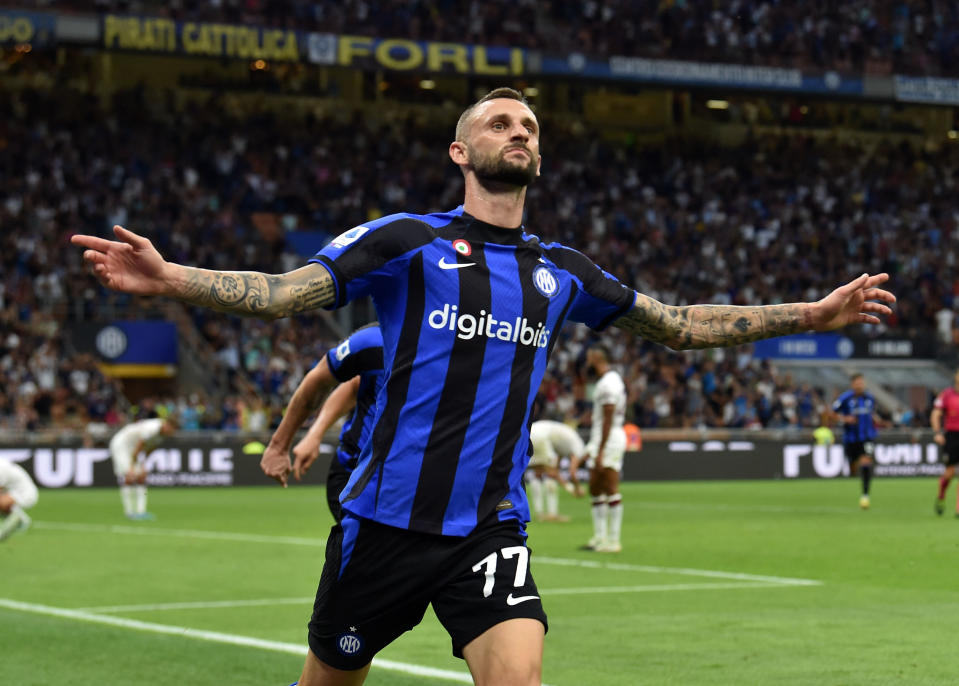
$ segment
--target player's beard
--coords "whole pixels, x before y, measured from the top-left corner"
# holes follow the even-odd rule
[[[480,154],[471,146],[467,145],[473,171],[482,185],[487,186],[503,186],[522,187],[530,185],[535,179],[537,175],[537,163],[530,150],[523,146],[510,146],[498,152],[484,156]],[[506,158],[507,153],[513,149],[522,149],[530,156],[527,165]]]

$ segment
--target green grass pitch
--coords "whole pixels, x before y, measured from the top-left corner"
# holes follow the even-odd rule
[[[856,481],[625,483],[624,552],[604,556],[576,550],[590,535],[588,502],[563,495],[562,510],[573,517],[571,524],[535,523],[530,526],[531,565],[550,618],[543,677],[550,686],[750,684],[838,686],[894,684],[937,685],[959,682],[952,655],[959,612],[959,521],[949,512],[941,518],[933,515],[934,479],[875,480],[872,510],[858,510]],[[126,522],[116,490],[43,491],[33,512],[35,527],[0,544],[0,682],[24,686],[54,683],[89,684],[288,686],[299,675],[312,596],[319,576],[329,518],[321,488],[150,489],[150,508],[159,518],[153,522]],[[451,656],[447,635],[429,612],[424,623],[380,653],[390,668],[373,666],[367,684],[385,686],[456,683],[447,671],[466,676],[465,664]],[[249,646],[224,643],[197,632],[256,639]],[[409,673],[418,666],[444,670],[440,677]]]

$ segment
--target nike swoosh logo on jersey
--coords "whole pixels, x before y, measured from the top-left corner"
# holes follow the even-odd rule
[[[535,595],[524,596],[514,597],[511,592],[507,597],[506,601],[508,605],[513,606],[530,600],[539,599],[539,596]]]
[[[447,263],[444,256],[438,261],[438,266],[442,269],[446,270],[457,269],[473,266],[476,264],[474,263]]]

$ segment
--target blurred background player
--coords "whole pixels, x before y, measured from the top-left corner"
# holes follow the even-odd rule
[[[868,509],[870,505],[870,486],[872,474],[872,456],[874,452],[874,442],[877,436],[876,400],[873,395],[866,390],[866,383],[862,374],[856,373],[850,377],[851,388],[840,394],[833,404],[832,409],[839,417],[844,428],[843,437],[845,456],[849,465],[851,475],[858,473],[861,479],[862,489],[859,504],[862,509]]]
[[[147,500],[146,471],[139,459],[140,454],[156,448],[165,436],[169,436],[175,433],[178,427],[177,420],[172,416],[164,418],[153,418],[132,422],[121,429],[110,439],[109,450],[119,485],[124,514],[128,519],[137,520],[155,519],[153,515],[147,512]]]
[[[939,481],[935,510],[938,515],[942,515],[944,511],[944,504],[945,492],[955,473],[955,468],[959,461],[959,369],[954,373],[953,386],[945,389],[936,397],[930,417],[930,424],[935,433],[934,438],[935,442],[945,449],[946,461],[946,469]],[[957,497],[956,516],[959,517],[959,490],[957,490]]]
[[[24,511],[34,506],[38,499],[38,490],[27,472],[22,467],[0,457],[0,541],[4,540],[16,532],[25,530],[31,525],[31,519]]]
[[[383,367],[383,338],[378,324],[371,324],[358,330],[329,350],[304,378],[296,389],[281,423],[274,433],[267,450],[270,454],[287,454],[295,433],[305,420],[316,408],[324,394],[339,383],[326,400],[306,435],[293,448],[293,475],[299,481],[318,457],[324,433],[342,416],[353,410],[341,429],[338,448],[327,475],[327,502],[334,519],[339,523],[342,514],[339,497],[357,463],[361,448],[369,438],[377,395],[384,382]]]
[[[589,443],[586,450],[588,457],[587,465],[591,471],[589,487],[592,498],[592,514],[594,534],[586,547],[599,552],[621,552],[621,529],[623,513],[622,499],[619,489],[620,474],[627,442],[623,427],[627,397],[625,385],[620,374],[611,367],[609,350],[599,343],[588,348],[586,360],[588,371],[598,379],[593,391],[592,425]]]
[[[571,480],[575,483],[575,487],[569,484],[559,471],[559,461],[561,457],[569,457],[571,467],[581,462],[585,454],[585,445],[575,429],[563,423],[549,420],[538,420],[531,425],[530,434],[532,453],[529,464],[531,475],[527,482],[532,510],[535,517],[543,521],[569,521],[569,517],[562,515],[558,512],[560,483],[578,497],[582,495],[582,491],[571,470]]]

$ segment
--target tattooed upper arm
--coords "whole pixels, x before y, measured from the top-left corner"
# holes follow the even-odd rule
[[[228,272],[186,268],[178,289],[177,297],[192,304],[234,314],[260,317],[266,319],[274,319],[332,304],[335,300],[335,285],[328,271],[322,265],[310,264],[299,269],[280,275],[270,275],[258,272]]]
[[[716,305],[668,306],[637,292],[635,306],[615,322],[618,327],[677,350],[694,348],[723,347],[743,344],[762,339],[805,331],[811,327],[807,305],[803,303],[749,307]]]

